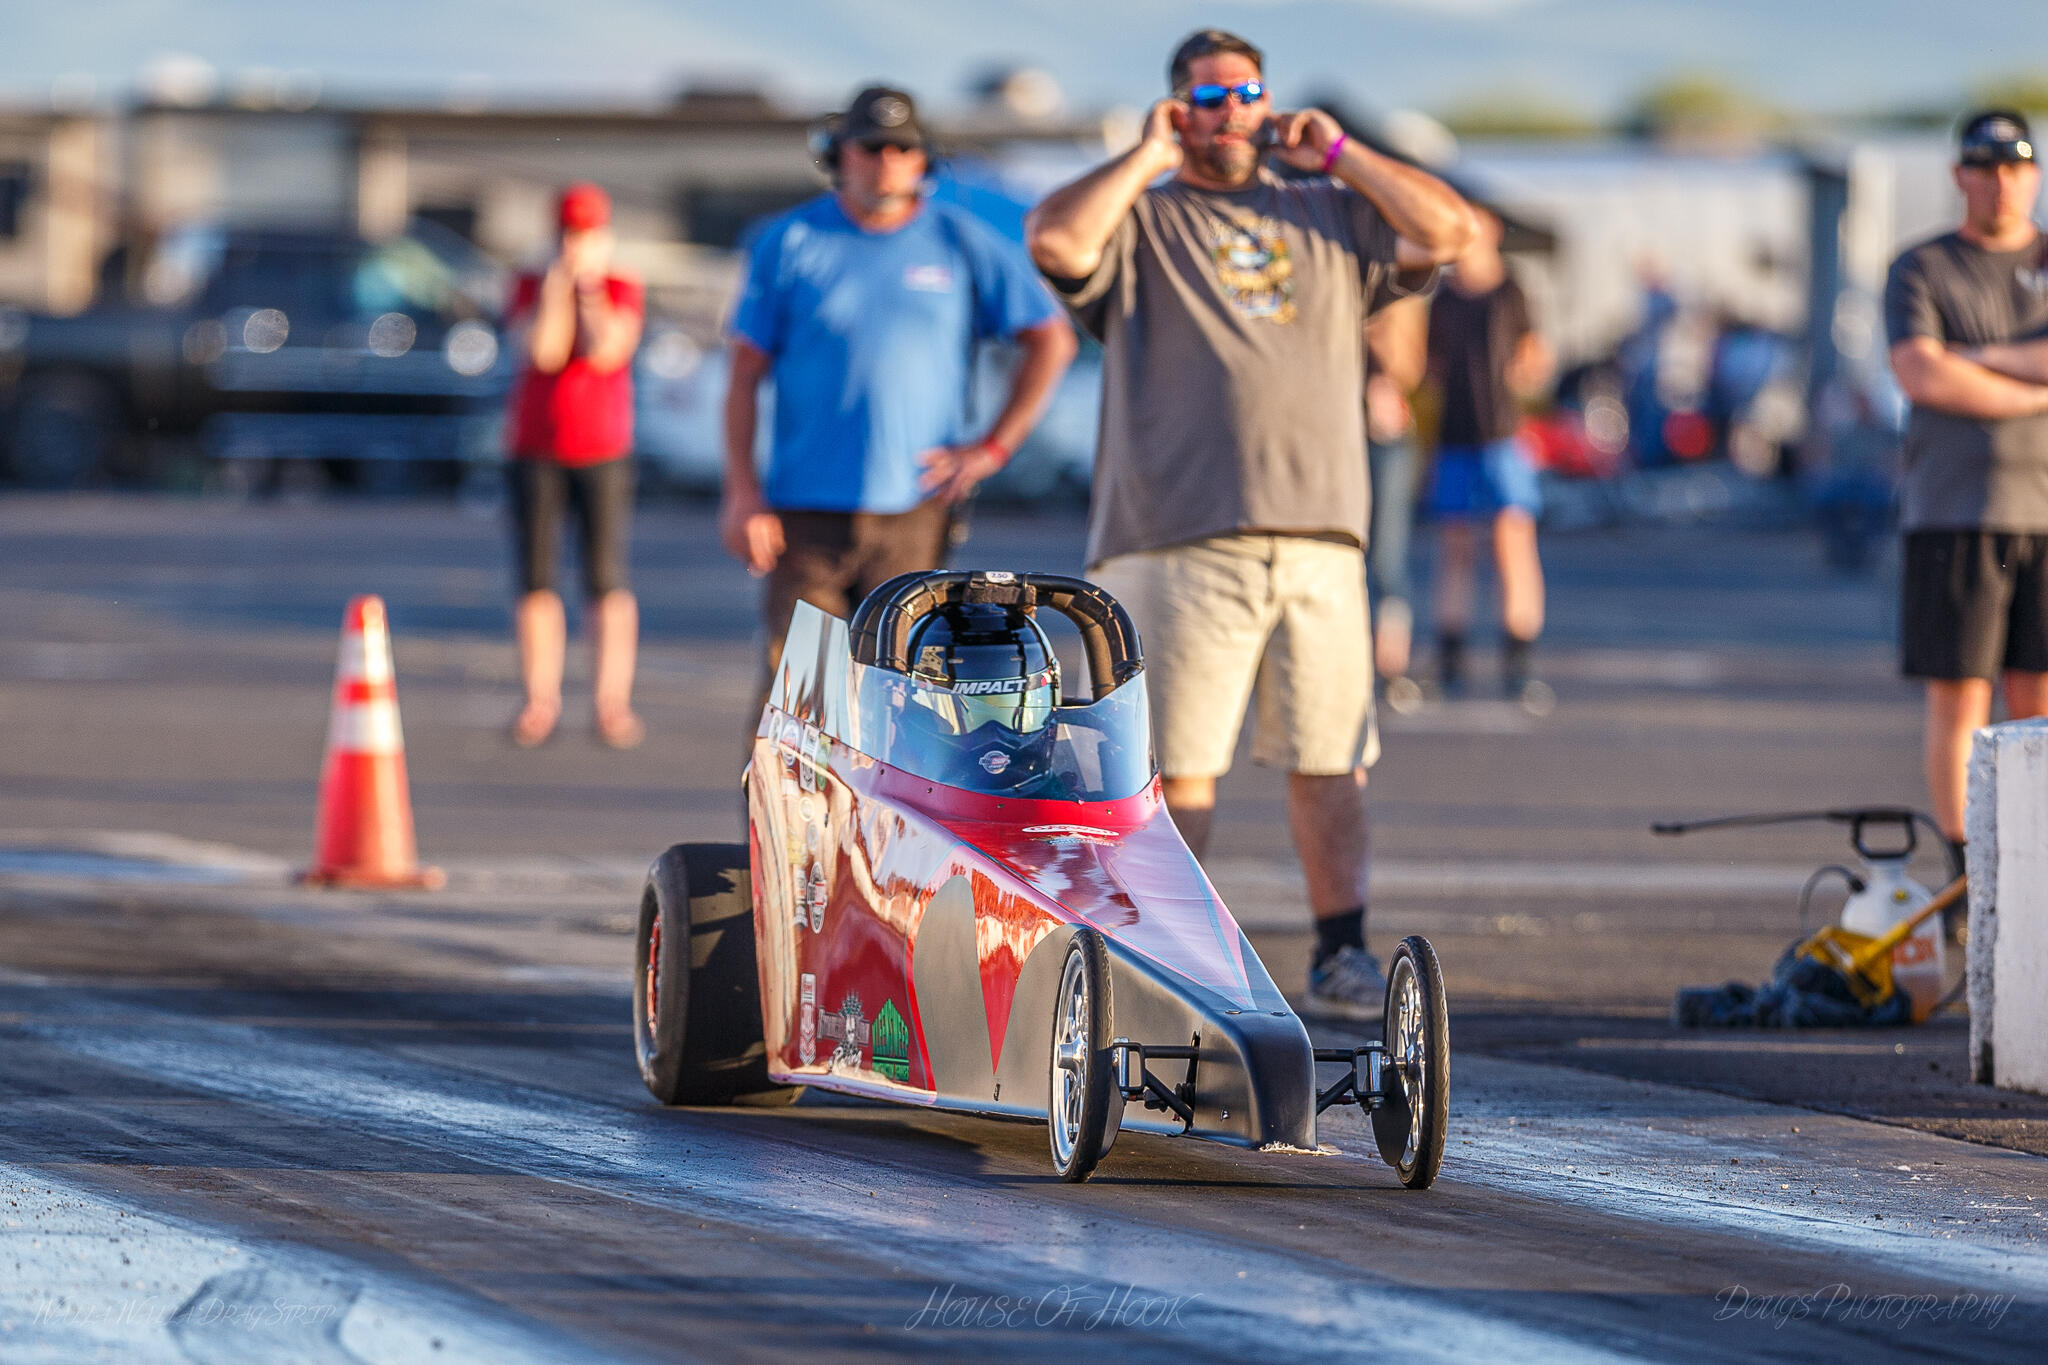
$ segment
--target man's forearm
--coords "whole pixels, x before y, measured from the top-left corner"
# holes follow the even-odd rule
[[[2048,386],[2008,377],[1931,342],[1904,343],[1893,349],[1892,362],[1901,388],[1915,405],[1974,420],[1998,420],[2048,413]]]
[[[1428,252],[1440,264],[1457,259],[1475,239],[1478,229],[1476,217],[1464,199],[1438,178],[1368,148],[1355,139],[1347,139],[1332,171],[1341,181],[1371,200],[1399,236]]]
[[[1549,347],[1538,334],[1532,331],[1523,335],[1517,345],[1506,374],[1510,392],[1522,397],[1533,397],[1540,392],[1551,376],[1553,359]]]
[[[560,291],[543,286],[539,292],[533,321],[528,338],[528,355],[534,367],[545,373],[557,373],[566,366],[573,352],[576,327],[576,313],[573,299],[562,297]]]
[[[2048,384],[2048,338],[2027,341],[1995,343],[1978,346],[1950,348],[1958,355],[2002,376],[2032,384]]]
[[[1365,337],[1371,369],[1389,378],[1404,394],[1413,392],[1423,381],[1427,358],[1427,305],[1421,298],[1402,298],[1381,309],[1368,321]]]
[[[1095,271],[1102,251],[1121,220],[1149,184],[1172,167],[1169,153],[1150,141],[1142,141],[1130,151],[1049,194],[1027,217],[1026,238],[1033,259],[1046,273],[1063,278],[1081,278]]]
[[[1058,380],[1071,363],[1078,346],[1068,325],[1062,320],[1050,326],[1028,330],[1019,337],[1023,352],[1011,381],[1008,399],[989,431],[988,438],[1008,453],[1019,448],[1040,419]]]
[[[754,460],[758,417],[758,396],[754,384],[735,384],[728,389],[723,411],[723,428],[725,451],[724,489],[728,497],[737,494],[759,496],[759,479]]]

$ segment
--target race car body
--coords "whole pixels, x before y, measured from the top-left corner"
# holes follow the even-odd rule
[[[1417,1109],[1382,1044],[1323,1057],[1353,1068],[1324,1098],[1310,1038],[1177,831],[1159,793],[1137,635],[1119,606],[1094,586],[1063,577],[965,573],[906,576],[875,591],[851,624],[799,603],[760,719],[747,774],[747,872],[759,1013],[758,1084],[819,1089],[1052,1123],[1055,1164],[1068,1179],[1082,1179],[1121,1129],[1198,1136],[1245,1146],[1315,1151],[1318,1107],[1351,1098],[1395,1121]],[[1048,606],[1077,624],[1092,678],[1086,699],[1061,697],[1049,648],[1041,668],[1023,620]],[[985,678],[946,674],[939,655],[966,657],[992,641],[1022,662]],[[1410,1117],[1398,1136],[1424,1158],[1432,1136]],[[644,993],[660,1000],[660,955],[644,953]],[[1442,1003],[1432,954],[1422,991]],[[936,613],[952,613],[953,635],[926,628]],[[1427,1078],[1441,1094],[1443,1051]]]

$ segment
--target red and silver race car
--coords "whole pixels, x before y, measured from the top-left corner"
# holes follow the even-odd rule
[[[1406,938],[1390,959],[1383,1042],[1318,1051],[1176,830],[1159,794],[1138,636],[1123,609],[1097,586],[1062,576],[946,572],[900,576],[876,589],[848,623],[805,604],[797,606],[744,779],[749,834],[745,845],[677,844],[653,863],[640,907],[634,1011],[637,1060],[648,1089],[665,1104],[792,1098],[802,1087],[1048,1124],[1053,1166],[1066,1181],[1085,1180],[1121,1130],[1195,1136],[1263,1150],[1318,1151],[1317,1114],[1335,1103],[1359,1103],[1368,1113],[1379,1151],[1409,1188],[1429,1186],[1441,1163],[1447,1120],[1448,1034],[1442,973],[1426,939]],[[1089,670],[1087,697],[1068,700],[1042,612],[1070,621]],[[1343,1068],[1319,1087],[1317,1064]]]

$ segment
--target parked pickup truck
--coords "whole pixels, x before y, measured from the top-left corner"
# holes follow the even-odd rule
[[[449,473],[497,458],[497,433],[511,369],[495,316],[504,294],[498,269],[454,235],[424,223],[383,242],[322,230],[189,227],[167,234],[139,269],[125,272],[134,285],[73,316],[0,312],[0,475],[35,486],[74,486],[147,471],[150,452],[171,437],[248,477],[302,464],[342,478],[372,481],[391,471]]]

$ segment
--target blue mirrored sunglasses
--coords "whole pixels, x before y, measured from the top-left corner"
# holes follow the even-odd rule
[[[1196,108],[1208,110],[1220,107],[1229,99],[1234,98],[1240,105],[1252,105],[1264,97],[1266,89],[1260,81],[1249,81],[1238,85],[1202,84],[1191,87],[1185,98],[1190,105]]]

